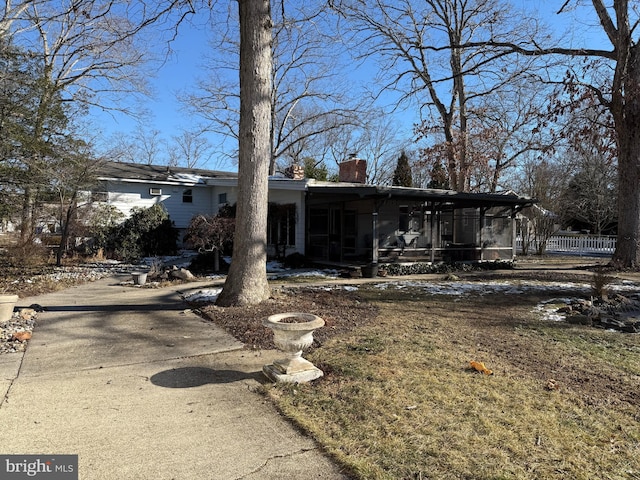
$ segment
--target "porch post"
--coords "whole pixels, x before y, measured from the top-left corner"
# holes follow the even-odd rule
[[[517,240],[516,223],[515,219],[517,214],[516,209],[512,206],[511,213],[511,222],[512,244],[512,258],[511,256],[512,261],[515,260],[517,253]]]
[[[480,261],[484,260],[483,234],[482,236],[484,222],[485,212],[486,210],[482,207],[480,207],[479,210],[480,215],[478,229],[478,236],[480,251]]]
[[[372,263],[377,265],[378,261],[378,250],[379,246],[378,231],[378,213],[373,211],[372,216]]]
[[[430,238],[431,242],[430,257],[430,262],[434,264],[435,258],[435,248],[436,240],[434,237],[434,218],[436,214],[435,209],[435,202],[431,202],[430,207],[429,205],[430,211]]]

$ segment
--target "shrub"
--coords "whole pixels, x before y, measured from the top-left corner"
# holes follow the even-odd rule
[[[595,270],[592,279],[591,286],[592,290],[592,294],[596,297],[600,299],[605,299],[608,294],[609,285],[615,280],[614,276],[608,274],[606,269],[602,266],[598,266]]]
[[[50,251],[45,246],[40,243],[34,242],[27,242],[7,247],[8,258],[13,266],[27,266],[25,267],[40,265],[47,263],[47,258]]]
[[[111,228],[106,236],[106,243],[105,248],[117,258],[126,262],[134,262],[145,256],[175,255],[177,251],[178,230],[174,226],[162,204],[157,204],[146,209],[142,208],[134,208],[130,217],[121,224]]]
[[[87,238],[80,247],[83,254],[101,256],[107,245],[113,244],[115,233],[124,217],[123,213],[116,207],[112,205],[98,204],[93,206],[85,212],[86,217],[85,219],[86,229],[82,235]]]
[[[288,268],[301,268],[306,267],[310,265],[310,263],[305,256],[299,253],[295,252],[285,257],[284,262],[284,266]]]
[[[232,206],[221,210],[216,216],[204,215],[198,215],[192,218],[186,232],[183,240],[186,246],[204,252],[215,250],[228,254],[232,252],[234,229],[235,231],[235,210]]]

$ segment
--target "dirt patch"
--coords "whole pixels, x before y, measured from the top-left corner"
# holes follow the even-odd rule
[[[272,314],[288,312],[312,313],[323,318],[327,325],[314,333],[314,348],[321,347],[329,338],[347,333],[376,322],[381,309],[385,317],[422,323],[429,335],[438,339],[439,348],[461,350],[468,353],[468,360],[482,360],[499,375],[507,372],[511,375],[537,379],[542,387],[574,391],[586,404],[640,406],[640,398],[636,393],[640,385],[638,376],[609,366],[605,356],[599,356],[598,351],[632,355],[640,354],[640,336],[633,334],[617,334],[590,327],[544,320],[533,312],[535,306],[549,295],[532,294],[471,296],[456,298],[440,295],[430,295],[417,291],[383,292],[363,286],[356,292],[335,286],[322,288],[302,287],[286,287],[275,290],[271,298],[260,305],[222,308],[210,305],[201,309],[202,315],[228,331],[251,349],[274,349],[273,333],[262,325],[262,320]],[[481,281],[501,279],[586,283],[589,277],[577,274],[568,279],[566,273],[542,272],[516,272],[512,275],[497,275],[490,274],[465,276],[465,280]]]
[[[640,339],[637,334],[614,333],[590,327],[538,319],[530,310],[539,297],[526,295],[510,296],[492,295],[484,298],[468,299],[456,309],[442,302],[429,302],[429,315],[448,317],[442,333],[452,339],[451,343],[467,349],[471,360],[478,358],[487,361],[487,366],[499,374],[507,372],[511,375],[537,379],[542,387],[572,391],[586,404],[600,406],[640,406],[640,397],[636,394],[640,386],[640,378],[628,371],[612,367],[607,360],[607,355],[612,354],[618,357],[624,355],[634,356],[640,353]]]
[[[315,331],[312,349],[320,346],[328,339],[374,321],[378,314],[378,308],[367,302],[356,292],[337,287],[310,288],[304,287],[285,288],[273,289],[270,299],[258,305],[239,307],[219,307],[212,305],[201,308],[200,311],[203,317],[222,327],[243,343],[249,348],[260,349],[274,349],[273,332],[262,324],[262,320],[273,314],[291,312],[311,313],[319,316],[325,320],[325,326]]]

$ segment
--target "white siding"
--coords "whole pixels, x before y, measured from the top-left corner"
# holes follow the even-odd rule
[[[213,187],[210,187],[212,192],[212,213],[213,215],[217,214],[219,209],[222,205],[219,201],[221,193],[222,194],[226,195],[226,204],[230,205],[234,205],[237,201],[237,188],[228,186],[217,186]]]
[[[178,185],[162,183],[150,183],[130,181],[112,181],[103,186],[108,193],[108,202],[123,212],[124,216],[129,217],[134,207],[148,208],[157,203],[164,205],[176,227],[182,230],[186,229],[191,219],[197,214],[216,215],[221,207],[219,195],[224,194],[228,205],[234,205],[237,201],[237,187],[228,181],[223,181],[216,185],[197,184],[193,185]],[[296,204],[296,229],[295,234],[296,242],[295,249],[288,249],[287,254],[295,252],[305,254],[305,208],[304,204],[305,194],[304,190],[300,188],[288,189],[286,183],[269,189],[269,202],[281,204]],[[192,190],[193,203],[183,203],[183,192],[188,189]],[[161,190],[161,195],[151,195],[151,189],[157,189]]]
[[[157,203],[164,205],[176,227],[180,229],[186,229],[192,217],[198,214],[212,214],[212,189],[202,185],[191,186],[137,183],[120,183],[110,182],[108,186],[109,196],[109,202],[129,217],[133,207],[148,208]],[[183,203],[183,192],[191,188],[193,203]],[[150,195],[150,188],[156,188],[161,190],[161,195]]]
[[[172,220],[177,228],[183,229],[187,228],[192,218],[199,214],[211,215],[211,189],[204,186],[180,186],[176,187],[172,186],[163,188],[163,198],[162,202],[169,213]],[[192,193],[192,203],[187,203],[183,202],[183,195],[185,191],[190,189]]]

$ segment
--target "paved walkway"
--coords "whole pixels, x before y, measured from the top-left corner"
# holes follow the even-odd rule
[[[229,335],[184,308],[178,290],[203,288],[204,282],[159,289],[138,289],[119,285],[120,279],[109,278],[55,293],[21,300],[18,306],[41,305],[47,309],[38,315],[38,324],[25,354],[0,354],[0,454],[79,454],[79,478],[83,480],[142,479],[164,480],[267,479],[346,479],[313,441],[303,435],[280,416],[269,401],[255,391],[264,380],[261,367],[274,360],[275,351],[252,352],[241,349],[242,345]]]

